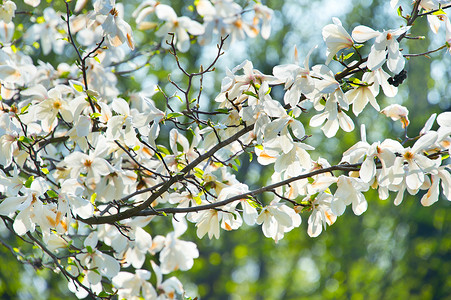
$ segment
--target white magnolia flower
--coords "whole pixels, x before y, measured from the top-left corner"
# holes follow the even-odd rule
[[[13,154],[18,148],[17,139],[19,138],[21,131],[20,129],[10,117],[10,115],[5,113],[5,114],[0,115],[0,164],[5,167],[7,167],[12,163],[13,159]]]
[[[153,261],[151,261],[151,264],[156,276],[156,287],[160,294],[157,300],[176,299],[174,294],[182,294],[184,291],[183,286],[179,279],[173,276],[163,281],[163,274],[159,266]]]
[[[48,185],[42,177],[37,177],[31,184],[29,188],[22,189],[23,195],[9,197],[3,200],[0,204],[0,215],[11,216],[17,211],[20,211],[14,219],[13,227],[15,232],[19,235],[23,235],[29,231],[34,232],[37,222],[42,223],[44,217],[43,210],[43,203],[39,198],[49,189]]]
[[[388,106],[380,112],[388,117],[389,117],[394,121],[401,120],[402,124],[402,127],[405,128],[409,125],[410,122],[408,118],[408,114],[409,112],[407,108],[403,106],[397,104],[393,104]]]
[[[398,29],[385,31],[383,32],[376,31],[366,26],[360,25],[352,31],[352,36],[356,42],[361,43],[365,42],[370,39],[376,38],[369,55],[367,65],[370,70],[375,70],[379,68],[387,61],[387,65],[390,70],[391,71],[396,74],[400,73],[404,68],[405,63],[404,58],[399,49],[399,44],[396,38],[397,37],[403,34],[410,29],[410,26],[404,27]]]
[[[88,154],[82,152],[76,151],[65,157],[64,162],[70,170],[71,178],[78,178],[81,174],[85,174],[84,180],[89,184],[97,184],[101,180],[101,176],[104,176],[109,174],[112,168],[111,165],[101,156],[104,156],[108,150],[108,145],[106,145],[106,141],[104,138],[100,138],[94,151],[92,151]]]
[[[151,275],[150,271],[139,269],[135,271],[135,274],[128,272],[119,272],[112,280],[113,283],[118,292],[119,299],[138,299],[141,297],[147,299],[157,299],[157,294],[155,289],[149,281]]]
[[[326,224],[331,225],[335,222],[337,218],[332,212],[331,208],[331,204],[333,197],[332,195],[325,192],[323,192],[316,196],[312,204],[312,211],[310,216],[308,220],[308,229],[307,231],[310,237],[316,237],[320,235],[324,226],[326,230]]]
[[[274,239],[276,243],[283,238],[285,232],[289,232],[294,228],[299,226],[302,220],[299,214],[298,214],[291,208],[282,203],[272,201],[269,205],[264,207],[260,213],[257,219],[257,224],[262,225],[262,231],[266,237],[270,237]]]
[[[273,14],[273,10],[264,5],[260,3],[256,3],[254,6],[255,15],[254,19],[254,23],[259,21],[260,20],[262,21],[261,30],[261,35],[264,39],[268,39],[270,35],[271,29],[271,21]]]
[[[330,24],[325,26],[322,30],[322,35],[327,47],[327,51],[326,53],[327,57],[326,61],[326,65],[330,63],[330,62],[337,53],[339,51],[343,49],[347,49],[353,47],[354,42],[351,37],[342,25],[341,21],[337,18],[334,17],[333,20],[334,24]]]
[[[87,268],[87,272],[85,280],[90,284],[93,285],[99,284],[103,275],[108,278],[112,278],[118,274],[120,269],[120,265],[118,261],[114,258],[104,253],[96,248],[98,240],[97,232],[94,231],[85,239],[84,243],[85,249],[80,253],[76,255],[77,259],[81,265]]]
[[[392,168],[393,177],[391,182],[396,185],[401,183],[401,180],[405,177],[406,184],[409,189],[414,190],[419,189],[424,182],[425,178],[425,173],[428,173],[436,169],[436,161],[427,158],[423,153],[423,151],[434,145],[437,140],[438,136],[436,132],[431,131],[418,139],[412,147],[405,148],[400,157],[397,157]]]
[[[174,232],[169,233],[165,239],[164,246],[160,253],[160,266],[162,274],[167,274],[173,271],[178,270],[186,271],[192,268],[194,262],[194,258],[198,258],[199,254],[197,247],[195,243],[178,239],[186,230],[187,228],[186,220],[182,217],[181,220],[177,221],[173,219]]]
[[[172,38],[168,33],[175,33],[174,40],[176,44],[179,51],[184,52],[188,51],[190,44],[190,38],[188,34],[197,35],[202,35],[204,32],[204,27],[199,23],[185,16],[178,17],[173,8],[167,5],[161,4],[156,7],[155,11],[158,18],[166,22],[156,33],[157,36],[164,37],[162,42],[162,46],[166,48],[168,47],[167,42],[171,42]]]
[[[377,91],[373,88],[371,86],[361,85],[347,92],[346,91],[346,96],[353,105],[353,111],[356,116],[360,114],[368,103],[368,102],[378,111],[380,111],[380,107],[375,98],[377,96],[378,90]],[[365,82],[370,84],[375,82],[370,82],[371,73],[366,72],[362,77],[362,82]]]
[[[43,15],[45,22],[43,23],[37,23],[33,25],[29,28],[24,36],[25,40],[30,44],[34,41],[40,40],[40,46],[44,55],[48,55],[52,49],[56,54],[62,54],[64,48],[67,43],[64,36],[59,32],[58,28],[64,26],[64,22],[59,14],[51,7],[44,8]]]
[[[347,205],[352,204],[353,211],[356,215],[360,215],[367,210],[368,205],[363,193],[369,189],[369,185],[359,178],[349,177],[342,175],[338,178],[337,185],[337,189],[331,204],[332,214],[339,216],[343,214]]]
[[[210,239],[214,236],[218,240],[220,233],[220,229],[219,222],[222,218],[222,212],[212,209],[190,214],[188,218],[192,222],[196,223],[197,230],[196,232],[198,237],[201,238],[207,234]]]
[[[429,206],[438,201],[439,195],[439,186],[440,180],[445,199],[451,200],[451,175],[449,169],[450,165],[446,166],[441,166],[435,171],[431,175],[431,186],[421,200],[421,204],[424,206]]]
[[[273,68],[273,73],[276,78],[281,81],[285,83],[285,88],[284,103],[289,104],[292,109],[296,110],[296,106],[299,102],[301,96],[302,94],[306,95],[314,91],[315,85],[310,73],[309,61],[311,53],[318,47],[314,46],[309,52],[306,57],[304,61],[304,67],[299,66],[298,63],[294,64],[278,65]],[[295,61],[297,62],[297,51],[295,47]]]
[[[9,1],[2,2],[4,3],[0,5],[0,20],[4,21],[6,23],[10,23],[12,19],[15,15],[15,11],[17,7],[14,2],[7,0]]]

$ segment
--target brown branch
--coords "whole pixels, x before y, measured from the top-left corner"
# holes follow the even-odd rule
[[[140,205],[116,214],[107,216],[95,216],[85,219],[77,217],[78,220],[88,224],[112,224],[115,222],[133,217],[139,215],[140,212],[148,208],[151,204],[174,184],[184,179],[186,175],[203,161],[213,156],[216,152],[240,138],[240,137],[253,130],[254,126],[253,124],[242,129],[230,137],[215,145],[208,151],[191,162],[176,175],[171,178],[166,182],[145,201]]]
[[[217,202],[199,206],[183,208],[165,208],[157,209],[154,211],[146,210],[141,212],[138,216],[143,216],[154,215],[163,213],[170,214],[196,212],[209,209],[214,209],[225,205],[234,201],[245,199],[249,197],[253,197],[264,192],[272,191],[276,188],[286,185],[292,182],[311,177],[317,175],[325,173],[329,173],[333,171],[356,171],[360,170],[360,163],[358,164],[342,164],[322,169],[317,170],[304,174],[281,181],[258,189],[251,191]]]

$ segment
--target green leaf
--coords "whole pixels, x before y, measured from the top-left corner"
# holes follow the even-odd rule
[[[181,113],[176,112],[172,112],[172,113],[167,114],[166,118],[168,119],[175,118],[182,116],[184,115]]]
[[[83,92],[83,86],[81,85],[75,84],[74,82],[73,87],[79,92]]]
[[[23,107],[22,108],[20,114],[21,114],[25,113],[28,109],[30,107],[31,103],[29,103],[29,104]]]
[[[446,15],[446,12],[444,11],[440,8],[440,9],[432,13],[432,15]]]
[[[354,55],[354,52],[352,52],[343,57],[343,60],[347,60],[348,59]]]
[[[101,114],[99,113],[91,113],[90,117],[92,118],[90,119],[95,119],[101,116]]]
[[[201,197],[197,195],[193,197],[193,201],[194,199],[197,205],[201,205],[202,201]]]
[[[46,168],[42,168],[41,171],[43,173],[46,175],[49,174],[49,170]]]
[[[239,159],[237,158],[234,159],[234,160],[237,165],[237,166],[241,166],[241,163]]]
[[[197,167],[193,169],[195,170],[194,171],[198,174],[203,175],[204,173],[205,172],[201,169]]]
[[[244,92],[243,93],[243,94],[255,97],[256,98],[258,98],[258,96],[254,93],[250,91],[246,91]]]
[[[30,176],[26,181],[25,184],[24,182],[25,187],[30,188],[32,183],[34,180],[34,176]]]
[[[27,137],[23,136],[22,136],[17,139],[21,142],[28,144],[34,143],[33,142],[33,140]]]
[[[219,108],[221,109],[217,109],[214,111],[221,113],[229,113],[229,110],[225,108]]]
[[[170,153],[168,149],[161,145],[158,145],[157,147],[158,151],[163,153],[167,155],[170,155]]]
[[[90,202],[93,204],[95,204],[96,196],[97,198],[97,193],[93,193],[90,198]]]
[[[58,198],[58,194],[54,191],[52,190],[48,190],[47,193],[50,198]]]

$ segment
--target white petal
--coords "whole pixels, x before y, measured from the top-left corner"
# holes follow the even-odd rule
[[[368,40],[376,37],[380,35],[381,35],[381,33],[370,28],[366,26],[360,25],[356,27],[355,27],[352,33],[352,37],[356,42],[361,43],[362,43]]]

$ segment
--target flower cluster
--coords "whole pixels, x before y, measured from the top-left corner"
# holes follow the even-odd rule
[[[321,31],[327,48],[325,64],[310,65],[310,56],[317,46],[309,51],[302,65],[297,62],[275,66],[270,76],[261,72],[248,60],[227,72],[213,104],[218,108],[212,111],[201,111],[200,101],[203,77],[212,70],[228,43],[261,34],[266,40],[270,35],[272,10],[258,2],[246,9],[231,0],[195,1],[195,8],[201,18],[178,16],[171,6],[153,0],[143,1],[132,14],[138,26],[136,33],[125,19],[124,6],[112,0],[96,0],[88,14],[73,15],[68,2],[64,13],[46,7],[39,18],[32,18],[22,40],[26,52],[11,43],[11,35],[1,36],[0,61],[0,218],[13,233],[40,247],[54,266],[69,279],[68,288],[79,297],[111,297],[114,293],[125,299],[171,299],[184,293],[183,284],[171,272],[190,270],[199,254],[196,244],[182,238],[191,223],[198,237],[220,238],[223,231],[238,230],[242,225],[260,226],[264,235],[278,242],[289,232],[302,225],[302,216],[307,219],[307,234],[317,237],[351,206],[354,213],[359,216],[369,208],[364,192],[375,188],[382,200],[395,193],[395,206],[402,202],[405,191],[414,195],[424,190],[421,205],[430,206],[439,199],[440,192],[451,201],[451,168],[446,160],[451,148],[451,113],[447,112],[432,116],[415,138],[407,137],[408,108],[395,104],[381,109],[377,99],[381,88],[387,97],[396,96],[398,89],[388,80],[403,71],[406,61],[399,45],[413,25],[413,16],[401,28],[378,31],[359,24],[350,35],[337,17]],[[344,153],[339,163],[335,165],[311,153],[316,149],[309,144],[308,126],[320,127],[327,138],[334,137],[340,129],[350,133],[355,127],[350,111],[357,117],[369,103],[377,111],[401,123],[406,134],[402,142],[392,139],[368,143],[363,126],[361,140]],[[158,47],[151,55],[166,55],[176,61],[179,71],[187,77],[187,86],[169,79],[178,94],[168,95],[161,86],[154,95],[144,88],[131,91],[118,82],[123,74],[118,66],[129,63],[143,47],[134,38],[138,31],[155,30]],[[205,46],[216,35],[221,37],[217,56],[211,65],[191,74],[182,67],[176,51],[187,52],[193,41]],[[242,157],[254,153],[260,166],[274,165],[270,183],[254,190],[235,176]],[[72,64],[62,63],[56,66],[33,59],[32,51],[39,51],[45,57],[52,51],[58,54],[74,52]],[[6,0],[0,7],[0,19],[14,28],[16,5]],[[172,216],[172,228],[166,233],[149,231],[158,220],[157,216]],[[327,66],[338,60],[343,69],[335,73]],[[284,92],[283,99],[277,99],[272,91],[276,85]],[[422,12],[440,9],[421,1]],[[87,1],[77,1],[74,12],[82,12]],[[200,78],[200,88],[195,94],[193,80]],[[262,201],[258,194],[270,194],[270,201]],[[364,57],[361,47],[370,47],[368,57]],[[112,294],[107,293],[106,282],[112,286]],[[451,26],[446,18],[448,41]],[[25,1],[36,7],[40,1]],[[355,53],[359,61],[349,60]]]

